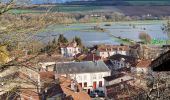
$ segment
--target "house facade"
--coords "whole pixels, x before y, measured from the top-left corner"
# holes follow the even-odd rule
[[[62,45],[60,46],[61,52],[61,54],[65,57],[74,57],[76,54],[81,53],[81,49],[77,44],[76,42],[72,42],[66,45]]]
[[[99,60],[100,61],[91,61],[75,62],[70,62],[60,63],[56,63],[56,65],[54,66],[46,66],[49,67],[54,67],[54,72],[55,70],[57,74],[67,77],[69,77],[74,80],[76,80],[79,85],[85,90],[89,92],[95,90],[99,90],[104,92],[104,81],[103,77],[108,76],[112,75],[111,74],[111,71],[109,69],[103,61]],[[46,69],[50,69],[52,68],[48,68]]]
[[[116,54],[129,55],[129,47],[125,45],[98,45],[97,47],[96,54],[101,57],[104,58],[106,58]]]

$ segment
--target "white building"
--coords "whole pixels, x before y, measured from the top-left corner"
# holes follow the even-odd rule
[[[98,45],[97,48],[96,53],[97,55],[103,57],[101,58],[106,58],[116,54],[127,55],[129,55],[129,47],[124,45],[120,46],[122,45]]]
[[[99,60],[100,61],[92,61],[76,62],[72,62],[58,63],[54,66],[46,66],[49,67],[54,67],[54,72],[55,70],[57,74],[64,76],[70,77],[72,79],[76,80],[82,88],[88,91],[99,90],[104,92],[104,81],[103,77],[108,76],[112,75],[111,74],[111,71],[109,69],[103,61]],[[49,69],[51,68],[46,68]]]
[[[65,57],[72,57],[79,53],[81,53],[81,49],[77,44],[76,42],[71,42],[71,43],[66,45],[62,45],[60,46],[61,52],[61,54]]]

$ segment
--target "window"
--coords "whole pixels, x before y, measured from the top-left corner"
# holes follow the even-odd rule
[[[87,87],[87,82],[84,82],[84,87]]]
[[[99,87],[102,87],[103,83],[102,85],[102,81],[99,81]]]
[[[93,75],[93,79],[96,79],[96,75]]]
[[[79,84],[82,88],[82,83],[80,83]]]
[[[99,73],[99,79],[102,79],[103,78],[101,73],[100,75]]]
[[[80,76],[78,76],[78,80],[82,81],[82,77]]]

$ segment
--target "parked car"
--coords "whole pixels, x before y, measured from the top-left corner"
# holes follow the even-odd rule
[[[99,91],[98,94],[99,97],[105,97],[105,95],[103,91]]]
[[[92,92],[89,94],[91,98],[95,98],[99,96],[98,95],[96,92]]]

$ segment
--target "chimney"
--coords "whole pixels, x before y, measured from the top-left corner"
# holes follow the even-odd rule
[[[92,54],[93,60],[94,62],[95,58],[94,60],[94,54]]]
[[[42,92],[41,91],[41,83],[40,78],[40,74],[38,74],[38,88],[37,86],[38,90],[38,93]]]
[[[94,62],[95,66],[99,65],[96,63],[98,63],[95,59]]]
[[[54,75],[54,79],[57,80],[59,79],[59,76],[55,70]]]

